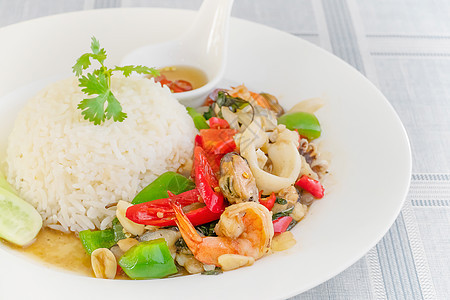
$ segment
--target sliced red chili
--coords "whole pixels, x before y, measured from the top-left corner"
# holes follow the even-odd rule
[[[170,201],[174,201],[183,207],[200,201],[200,195],[197,189],[195,189],[178,195],[169,192],[169,198],[160,199],[134,205],[128,208],[126,214],[127,218],[136,223],[140,224],[164,227],[167,226],[175,226],[175,214],[170,204]],[[186,213],[186,215],[191,222],[195,226],[207,223],[219,219],[222,212],[218,213],[213,213],[205,206]]]
[[[208,208],[214,213],[221,213],[225,209],[225,205],[224,198],[220,190],[219,186],[218,181],[210,164],[209,163],[204,150],[198,146],[194,148],[194,165],[195,183],[201,197]]]
[[[203,148],[203,139],[200,135],[196,135],[195,140],[194,138],[195,146],[199,146]]]
[[[259,200],[260,204],[261,204],[266,207],[269,211],[271,211],[273,207],[276,200],[276,196],[274,192],[268,197],[264,198],[262,198],[262,191],[261,191],[259,196]]]
[[[314,197],[318,199],[322,198],[324,195],[324,189],[320,182],[309,177],[305,175],[302,175],[301,177],[295,184],[301,188],[308,192]]]
[[[191,83],[187,81],[183,80],[174,80],[169,86],[171,90],[175,93],[184,92],[188,91],[193,90],[193,87]]]
[[[126,212],[126,217],[132,221],[139,224],[152,225],[146,222],[149,220],[162,219],[167,216],[175,216],[169,202],[169,198],[164,198],[138,204],[129,207]],[[189,191],[182,193],[178,195],[174,195],[171,197],[181,205],[186,206],[198,202],[201,198],[198,189],[194,189]]]
[[[162,84],[160,85],[169,85],[173,82],[169,80],[165,77],[166,76],[161,74],[160,76],[154,77],[155,82],[158,82]]]
[[[274,233],[281,233],[286,231],[289,225],[292,221],[292,217],[288,216],[282,216],[273,221]]]

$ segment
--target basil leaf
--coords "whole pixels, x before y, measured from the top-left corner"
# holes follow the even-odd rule
[[[276,203],[281,204],[279,205],[283,205],[287,204],[287,200],[284,199],[279,197],[276,197]]]
[[[175,194],[179,194],[191,190],[195,188],[195,183],[183,176],[177,173],[171,171],[164,173],[146,187],[139,193],[135,197],[132,202],[132,204],[137,204],[146,202],[158,199],[168,198],[168,190]]]
[[[292,212],[294,208],[294,206],[291,207],[287,209],[274,214],[273,213],[272,220],[274,220],[278,219],[278,218],[283,216],[287,216],[292,213]]]
[[[199,231],[205,236],[217,236],[217,235],[214,230],[215,227],[218,222],[218,220],[207,223],[194,227]]]
[[[227,93],[223,91],[219,91],[216,99],[216,103],[219,107],[225,106],[230,108],[232,112],[236,112],[237,109],[241,109],[250,104],[249,102],[245,100],[238,97],[233,97],[231,96]]]
[[[203,112],[203,117],[207,120],[208,120],[212,117],[216,115],[215,114],[213,108],[210,106],[208,110],[208,112],[207,110],[204,114]]]
[[[114,234],[114,239],[116,243],[120,240],[125,239],[127,238],[124,232],[123,227],[117,217],[112,222],[112,227]]]
[[[218,267],[217,266],[214,270],[206,271],[205,271],[200,274],[205,275],[218,275],[223,273],[222,269]]]

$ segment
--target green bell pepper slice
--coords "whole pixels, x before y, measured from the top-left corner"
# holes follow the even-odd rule
[[[177,195],[178,194],[191,190],[195,188],[195,183],[182,175],[174,172],[169,171],[161,175],[146,187],[139,193],[135,197],[132,202],[132,204],[137,204],[146,202],[158,199],[168,198],[168,190],[172,192]]]
[[[110,229],[93,231],[89,230],[79,231],[79,237],[84,248],[89,255],[91,255],[93,251],[99,248],[111,248],[116,243],[114,231],[111,227]]]
[[[315,115],[310,113],[304,112],[294,112],[296,113],[285,114],[278,118],[278,124],[284,124],[288,129],[293,130],[297,130],[300,135],[305,137],[309,140],[313,140],[321,136],[321,127],[319,122]]]
[[[123,230],[123,226],[122,226],[116,217],[112,222],[112,228],[107,229],[103,230],[95,230],[97,231],[85,230],[80,232],[79,235],[80,240],[84,248],[89,255],[95,250],[99,248],[110,248],[114,245],[120,240],[127,238]]]
[[[123,254],[118,263],[126,274],[132,279],[138,279],[161,278],[178,272],[177,268],[171,255],[165,239],[161,238],[153,240],[139,243],[131,248]]]
[[[187,107],[186,109],[188,113],[192,118],[194,122],[195,127],[199,130],[202,129],[209,129],[210,127],[207,123],[205,118],[203,115],[196,111],[196,109],[191,107]]]

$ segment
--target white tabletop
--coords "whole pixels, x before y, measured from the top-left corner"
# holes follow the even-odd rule
[[[397,111],[408,133],[412,147],[413,169],[411,188],[403,209],[397,220],[385,237],[364,257],[348,269],[332,279],[292,299],[448,299],[450,295],[450,36],[450,0],[425,1],[421,0],[400,1],[372,0],[235,0],[232,15],[276,28],[310,41],[342,58],[370,79],[385,95]],[[159,7],[197,9],[202,0],[73,0],[69,1],[53,0],[0,0],[0,27],[30,19],[65,12],[112,7]]]

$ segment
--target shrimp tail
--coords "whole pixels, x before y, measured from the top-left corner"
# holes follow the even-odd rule
[[[175,213],[176,220],[175,221],[185,242],[190,249],[197,249],[198,245],[203,241],[201,237],[196,230],[181,208],[178,203],[171,199],[170,194],[169,195],[169,202],[171,206]]]

